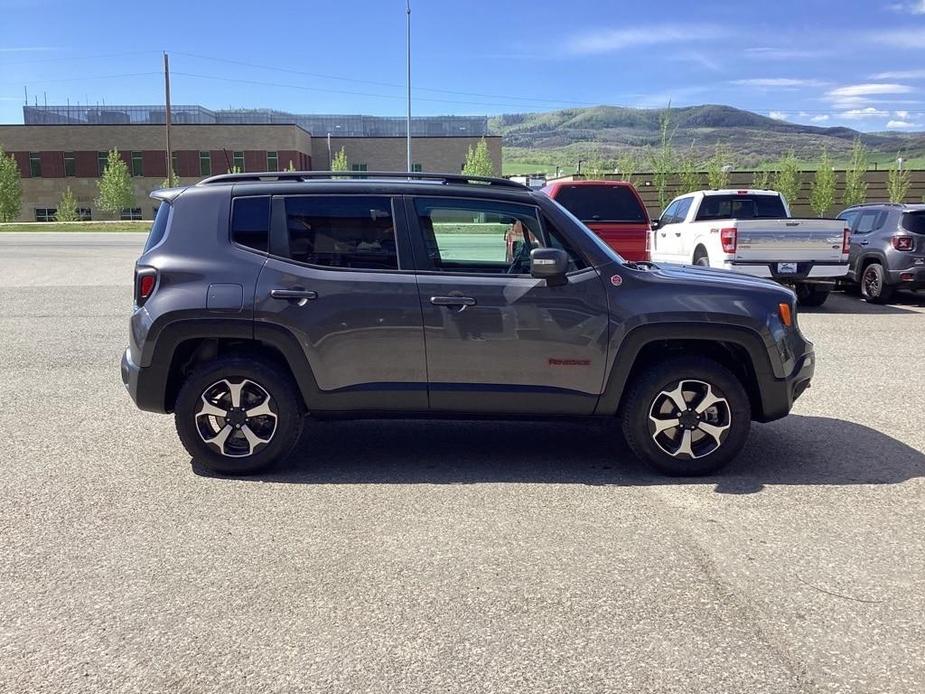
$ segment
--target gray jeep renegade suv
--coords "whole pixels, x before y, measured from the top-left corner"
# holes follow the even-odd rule
[[[814,374],[814,352],[797,327],[794,293],[772,282],[723,271],[625,262],[568,212],[546,196],[507,180],[436,174],[365,173],[357,180],[330,171],[216,175],[190,187],[154,192],[161,204],[136,270],[129,345],[122,360],[122,380],[140,409],[174,414],[178,435],[191,456],[216,472],[251,473],[286,456],[298,441],[304,417],[602,417],[620,421],[628,444],[637,456],[669,474],[703,474],[717,469],[741,451],[752,420],[765,422],[785,416]]]

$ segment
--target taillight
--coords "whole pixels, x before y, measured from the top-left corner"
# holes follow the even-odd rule
[[[891,237],[891,242],[894,249],[900,251],[912,251],[914,246],[913,237],[909,236],[895,235]]]
[[[720,236],[722,247],[724,253],[735,253],[737,246],[737,229],[733,227],[731,228],[724,228],[720,230]]]
[[[153,293],[157,282],[157,271],[153,268],[146,267],[142,268],[137,268],[135,272],[135,304],[139,307],[143,306]]]
[[[842,254],[850,254],[850,229],[846,227],[843,231],[843,235]]]

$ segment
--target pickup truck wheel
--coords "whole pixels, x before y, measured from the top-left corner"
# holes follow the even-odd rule
[[[811,284],[797,284],[795,288],[799,306],[812,307],[818,307],[824,304],[828,297],[831,291],[830,287],[826,286]]]
[[[698,266],[705,267],[709,267],[710,263],[709,258],[706,252],[702,249],[698,249],[694,257],[693,261],[693,265]]]
[[[751,412],[749,399],[740,381],[728,370],[712,360],[696,357],[682,357],[649,366],[631,385],[622,413],[622,428],[628,445],[639,458],[664,473],[675,476],[688,476],[709,474],[723,467],[739,453],[750,431]]]
[[[870,303],[881,304],[888,302],[892,296],[894,288],[885,284],[885,274],[882,265],[878,263],[872,263],[864,269],[860,284],[862,297]]]
[[[272,366],[249,359],[230,357],[209,362],[193,373],[181,387],[175,406],[175,422],[178,435],[189,454],[208,469],[223,474],[250,474],[265,468],[285,457],[298,440],[302,425],[302,417],[293,383]]]

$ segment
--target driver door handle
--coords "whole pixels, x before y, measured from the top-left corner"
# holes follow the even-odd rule
[[[463,307],[476,305],[477,303],[476,299],[471,297],[457,296],[431,296],[430,301],[433,305],[442,306],[458,306]]]

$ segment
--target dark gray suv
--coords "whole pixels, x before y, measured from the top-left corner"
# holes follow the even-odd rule
[[[136,270],[130,344],[122,359],[122,378],[140,409],[174,414],[179,437],[193,458],[221,473],[251,473],[287,455],[298,440],[304,417],[601,417],[620,421],[629,445],[638,456],[669,474],[702,474],[721,467],[741,450],[752,420],[765,422],[785,416],[814,374],[814,352],[797,327],[794,293],[771,282],[721,271],[626,262],[551,198],[508,180],[447,175],[366,173],[352,180],[341,173],[284,173],[217,175],[191,187],[154,192],[161,204]]]
[[[890,300],[895,290],[900,288],[914,290],[925,288],[925,204],[873,203],[847,208],[837,218],[844,220],[851,230],[848,281],[858,287],[863,297],[873,303],[884,303]]]

